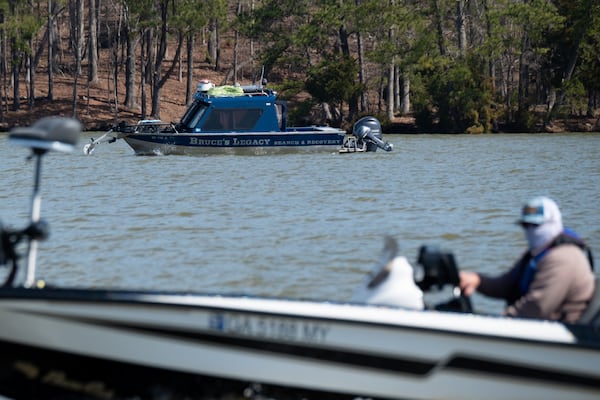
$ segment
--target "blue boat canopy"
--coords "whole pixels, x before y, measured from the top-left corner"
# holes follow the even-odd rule
[[[274,91],[257,86],[219,86],[206,91],[198,91],[195,96],[195,100],[186,111],[177,127],[179,132],[211,133],[236,132],[283,132],[286,128],[286,120],[285,116],[286,110],[285,103],[276,99],[276,95]]]

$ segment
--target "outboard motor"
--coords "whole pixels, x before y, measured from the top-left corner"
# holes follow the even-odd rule
[[[362,118],[355,123],[353,127],[353,135],[360,141],[366,143],[366,152],[375,152],[378,147],[386,151],[392,151],[393,145],[382,140],[382,131],[380,122],[374,117],[368,116]]]

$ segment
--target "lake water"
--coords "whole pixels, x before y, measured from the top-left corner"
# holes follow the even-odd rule
[[[349,298],[379,257],[385,234],[397,238],[402,253],[414,261],[421,244],[435,244],[454,253],[460,268],[495,273],[509,267],[524,247],[524,237],[515,222],[523,202],[534,195],[549,195],[558,201],[566,224],[584,236],[600,255],[600,134],[469,135],[389,135],[384,138],[395,145],[394,151],[363,154],[309,154],[270,156],[136,157],[124,141],[100,145],[91,157],[80,150],[94,134],[85,134],[74,154],[51,153],[44,158],[42,170],[42,217],[50,223],[51,236],[39,246],[37,276],[55,285],[204,291],[344,301]],[[26,160],[28,150],[8,144],[6,136],[1,136],[0,219],[4,225],[23,227],[29,218],[34,162]],[[474,304],[478,311],[499,312],[504,304],[475,295]]]

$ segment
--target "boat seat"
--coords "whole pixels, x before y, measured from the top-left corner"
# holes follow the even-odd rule
[[[596,326],[600,326],[600,277],[596,277],[595,282],[595,286],[594,291],[592,297],[588,306],[577,323],[581,324]]]

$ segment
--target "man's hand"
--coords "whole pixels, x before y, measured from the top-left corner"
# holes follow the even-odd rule
[[[481,282],[479,274],[469,271],[460,271],[459,273],[460,283],[460,287],[462,291],[465,296],[471,296],[477,289]]]

